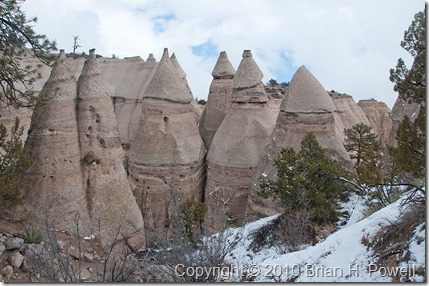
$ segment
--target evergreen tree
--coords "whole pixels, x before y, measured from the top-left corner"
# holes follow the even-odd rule
[[[405,116],[398,129],[396,138],[398,143],[397,147],[391,149],[391,153],[393,162],[396,167],[398,173],[404,172],[410,174],[414,177],[421,178],[425,177],[425,124],[425,112],[421,109],[418,116],[414,122],[411,122],[408,116]]]
[[[40,77],[39,69],[40,65],[36,66],[25,65],[21,58],[26,57],[30,57],[37,58],[41,64],[48,64],[52,58],[51,52],[56,50],[55,42],[51,42],[43,35],[39,35],[33,30],[32,23],[36,22],[38,18],[27,19],[25,14],[22,12],[19,4],[25,2],[21,0],[2,0],[0,3],[0,104],[12,105],[15,107],[33,107],[38,99],[29,90],[34,82]],[[28,156],[23,152],[23,144],[20,138],[23,132],[23,128],[19,126],[18,117],[8,136],[5,125],[0,124],[0,206],[7,206],[15,205],[21,201],[21,195],[18,188],[18,183],[21,176],[28,168],[31,163]]]
[[[180,211],[181,217],[183,221],[184,226],[184,230],[190,242],[195,243],[198,237],[199,233],[198,231],[201,229],[202,224],[204,220],[205,214],[207,211],[207,206],[203,202],[191,200],[186,200],[180,207]]]
[[[372,132],[372,127],[363,123],[359,123],[344,131],[345,137],[345,144],[344,144],[346,151],[350,152],[351,159],[355,160],[355,167],[360,183],[368,184],[369,185],[378,184],[382,182],[381,166],[380,161],[382,157],[381,149],[381,145],[378,139],[378,136]]]
[[[292,148],[283,148],[280,152],[279,157],[274,160],[277,171],[277,178],[273,180],[260,179],[260,188],[259,195],[266,198],[270,196],[281,199],[287,209],[297,210],[304,209],[310,212],[312,221],[322,224],[336,221],[338,217],[337,208],[337,202],[341,193],[347,190],[346,186],[338,178],[347,176],[345,169],[336,161],[330,158],[320,146],[314,134],[310,133],[303,138],[301,145],[301,149],[298,153]]]
[[[17,106],[34,106],[38,98],[28,91],[36,80],[40,78],[39,67],[35,66],[24,65],[20,59],[24,56],[34,57],[40,60],[41,64],[48,64],[52,58],[50,53],[56,50],[55,42],[51,42],[43,35],[36,34],[31,24],[37,22],[37,18],[27,19],[25,14],[21,10],[19,3],[25,2],[24,1],[12,0],[2,0],[0,3],[0,101]]]
[[[420,103],[425,102],[425,89],[426,43],[426,23],[424,10],[415,14],[414,19],[408,29],[404,33],[404,39],[400,45],[413,56],[414,60],[412,67],[409,70],[402,59],[399,59],[395,68],[390,70],[390,80],[395,83],[394,90],[398,92],[401,98],[406,101]]]
[[[22,175],[30,166],[31,162],[28,156],[23,149],[23,144],[20,138],[23,133],[23,127],[20,127],[18,118],[16,118],[14,126],[12,127],[10,135],[7,134],[6,128],[2,125],[0,125],[0,196],[0,206],[11,206],[20,203],[22,199],[18,186],[19,181]]]

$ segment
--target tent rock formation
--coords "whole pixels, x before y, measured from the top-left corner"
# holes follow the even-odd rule
[[[110,94],[105,87],[104,81],[95,58],[95,50],[91,50],[89,58],[85,63],[82,73],[78,80],[78,95],[77,114],[81,158],[84,183],[89,215],[94,225],[101,225],[101,236],[113,240],[120,225],[120,233],[124,236],[133,235],[133,241],[138,242],[139,246],[144,245],[144,228],[143,219],[129,185],[123,163],[123,152],[119,136],[118,125],[114,112]]]
[[[205,168],[203,160],[205,155],[204,145],[197,128],[197,117],[191,102],[193,98],[183,80],[168,55],[168,50],[166,49],[144,94],[141,115],[136,135],[132,138],[129,154],[129,180],[133,191],[144,218],[147,237],[147,240],[153,240],[160,236],[168,235],[173,226],[177,207],[186,200],[201,200],[203,184],[205,177]]]
[[[232,103],[232,89],[233,78],[236,72],[229,60],[225,51],[221,51],[218,59],[212,72],[213,79],[210,86],[208,98],[205,108],[200,119],[199,130],[207,150],[209,150],[211,143],[216,132],[226,115]]]
[[[287,147],[291,147],[298,151],[302,140],[307,133],[312,132],[316,137],[322,148],[326,149],[328,155],[332,156],[349,169],[353,169],[351,160],[344,147],[342,137],[339,133],[339,128],[335,119],[334,113],[336,109],[334,102],[320,83],[308,70],[305,66],[301,66],[294,75],[287,91],[287,94],[281,105],[280,110],[275,127],[270,139],[263,152],[263,156],[255,171],[252,184],[252,193],[249,197],[247,212],[249,219],[253,219],[261,215],[263,216],[270,215],[278,211],[278,205],[273,204],[273,200],[264,200],[256,195],[256,191],[259,177],[263,176],[269,179],[273,179],[276,175],[276,170],[273,165],[273,161],[278,155],[281,148]]]
[[[268,98],[264,90],[261,80],[263,75],[253,58],[250,51],[244,50],[243,58],[233,79],[232,105],[213,138],[207,157],[207,179],[205,193],[205,202],[208,208],[205,221],[206,233],[210,234],[223,229],[232,221],[242,223],[245,219],[246,203],[253,172],[259,161],[264,147],[267,142],[272,131],[279,111],[268,106]]]

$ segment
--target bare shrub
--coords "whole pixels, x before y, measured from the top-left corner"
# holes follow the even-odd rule
[[[75,215],[75,221],[76,233],[74,235],[64,231],[58,231],[49,221],[47,217],[45,221],[47,238],[42,248],[35,251],[30,251],[27,257],[27,263],[30,273],[37,276],[36,280],[39,282],[137,282],[141,271],[142,258],[137,251],[130,248],[126,242],[128,237],[120,233],[125,221],[125,215],[119,224],[113,237],[110,242],[101,241],[94,235],[87,237],[82,237],[80,232],[81,224],[79,215]],[[99,228],[103,227],[99,224]]]
[[[313,243],[315,238],[315,233],[313,224],[311,220],[311,215],[306,209],[298,209],[294,210],[289,210],[267,224],[256,230],[251,235],[253,240],[250,246],[253,251],[257,252],[264,248],[274,247],[279,254],[283,254],[299,250],[305,244]]]
[[[401,213],[400,217],[394,221],[390,221],[389,224],[383,227],[374,235],[370,237],[364,237],[362,243],[368,247],[372,248],[376,256],[375,263],[380,266],[397,267],[403,262],[407,263],[410,259],[409,245],[415,233],[416,228],[423,223],[422,227],[425,228],[426,210],[425,205],[418,203],[408,206],[406,211]],[[425,277],[425,270],[418,268],[416,273]],[[392,277],[393,282],[405,282],[400,280],[401,277]],[[405,281],[412,282],[411,277],[406,277]]]
[[[223,280],[219,273],[214,272],[209,275],[200,276],[196,275],[189,275],[183,270],[188,268],[197,267],[208,269],[213,269],[217,267],[222,267],[226,265],[226,256],[237,244],[241,239],[240,235],[232,236],[230,229],[209,237],[203,237],[197,242],[190,240],[183,228],[176,228],[172,236],[168,238],[160,238],[157,242],[153,244],[153,248],[148,249],[147,262],[144,271],[144,282],[218,282]]]

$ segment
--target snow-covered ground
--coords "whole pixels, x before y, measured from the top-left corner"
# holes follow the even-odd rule
[[[227,240],[231,241],[238,237],[240,241],[226,257],[226,261],[233,265],[232,270],[224,271],[221,280],[234,281],[239,281],[243,279],[243,274],[248,280],[270,282],[291,280],[297,282],[392,282],[390,275],[393,271],[414,271],[421,266],[425,266],[425,241],[420,242],[415,239],[419,236],[425,238],[425,228],[417,227],[409,248],[411,260],[409,264],[399,266],[404,268],[389,269],[378,267],[374,262],[375,254],[362,243],[362,238],[373,235],[383,226],[396,219],[399,215],[398,207],[401,199],[364,219],[362,212],[364,207],[358,196],[352,196],[349,201],[342,207],[349,209],[351,214],[347,223],[342,226],[323,241],[313,246],[309,246],[302,250],[281,255],[273,248],[265,249],[255,253],[249,248],[251,241],[249,234],[276,217],[277,215],[261,219],[239,228],[234,228],[227,230],[228,235]],[[423,281],[423,277],[416,274],[409,278],[417,282]]]

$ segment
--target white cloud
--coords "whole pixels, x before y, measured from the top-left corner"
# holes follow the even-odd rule
[[[365,1],[359,0],[291,1],[268,0],[264,1],[248,0],[180,0],[112,0],[108,1],[96,0],[42,0],[34,1],[28,0],[22,6],[29,16],[38,15],[39,21],[36,31],[58,41],[58,47],[70,50],[73,43],[72,35],[79,35],[83,51],[96,47],[98,53],[108,57],[114,54],[120,57],[140,55],[144,59],[152,52],[159,61],[164,47],[169,47],[170,54],[174,51],[187,75],[190,86],[197,98],[206,98],[216,57],[194,55],[191,48],[209,42],[217,48],[215,55],[225,49],[234,67],[238,67],[243,49],[251,49],[255,60],[265,74],[264,81],[275,78],[279,81],[289,81],[294,71],[304,63],[327,90],[333,89],[351,94],[356,101],[372,97],[385,102],[392,107],[397,95],[393,90],[393,84],[388,80],[390,68],[394,67],[398,58],[402,57],[410,63],[411,59],[399,44],[415,13],[423,9],[425,4],[422,0],[375,0]]]

